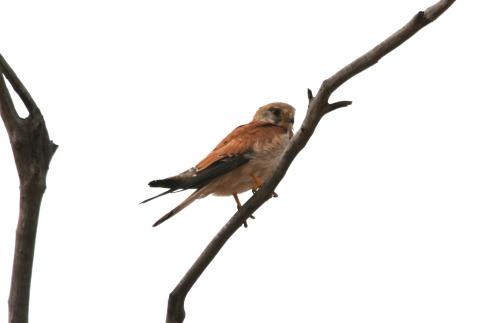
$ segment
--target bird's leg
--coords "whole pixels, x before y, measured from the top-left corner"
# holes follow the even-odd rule
[[[258,189],[264,182],[264,181],[254,174],[250,174],[255,183],[255,185],[252,189],[252,193],[255,193]]]
[[[232,193],[232,195],[234,198],[237,204],[238,211],[242,206],[241,203],[240,203],[238,195],[236,193]],[[248,226],[247,222],[246,221],[245,219],[244,223],[244,227],[247,228]],[[252,215],[248,216],[253,219],[254,219],[256,218]]]
[[[254,181],[256,185],[252,188],[252,193],[255,194],[256,192],[264,182],[264,181],[254,174],[250,174],[250,175]],[[275,192],[272,192],[272,197],[276,198],[279,195]]]
[[[240,209],[242,205],[241,204],[239,200],[239,198],[237,194],[236,193],[232,193],[232,195],[234,198],[237,204],[238,211]]]

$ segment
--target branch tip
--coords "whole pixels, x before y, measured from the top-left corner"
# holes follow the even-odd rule
[[[310,90],[308,87],[307,92],[309,103],[314,97],[311,90]]]
[[[332,103],[327,105],[326,109],[325,114],[333,111],[340,108],[346,107],[352,104],[352,101],[337,101],[339,102]]]

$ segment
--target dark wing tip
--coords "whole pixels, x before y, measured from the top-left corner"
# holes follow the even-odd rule
[[[177,181],[175,181],[169,178],[166,179],[156,180],[154,180],[152,181],[147,184],[151,187],[153,187],[172,188],[174,183],[175,185]]]
[[[196,175],[196,171],[194,167],[178,175],[170,177],[164,179],[154,180],[147,184],[151,187],[157,187],[168,188],[174,191],[180,189],[185,189],[190,187],[185,187],[184,183],[189,180]]]

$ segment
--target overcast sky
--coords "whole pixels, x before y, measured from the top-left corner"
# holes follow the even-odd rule
[[[40,215],[32,287],[30,322],[164,322],[168,295],[214,235],[237,210],[231,197],[209,197],[198,201],[156,229],[150,225],[190,194],[184,191],[143,205],[137,203],[161,191],[147,187],[148,181],[174,175],[195,165],[232,129],[251,120],[256,108],[274,101],[288,102],[297,109],[295,129],[299,129],[307,107],[307,87],[316,93],[322,81],[402,27],[415,14],[437,0],[279,1],[253,1],[247,5],[218,1],[0,1],[0,51],[33,96],[44,116],[51,139],[60,146],[52,160]],[[445,14],[371,68],[348,82],[335,92],[330,101],[353,100],[353,105],[326,116],[277,189],[280,198],[272,199],[257,211],[248,228],[237,231],[192,289],[186,300],[186,322],[500,322],[500,149],[498,13],[491,2],[457,1]],[[18,179],[6,131],[0,129],[0,317],[6,318],[13,250],[18,212]],[[17,110],[27,115],[20,102]]]

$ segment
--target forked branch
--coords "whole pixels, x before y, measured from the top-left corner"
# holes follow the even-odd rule
[[[424,11],[418,13],[402,28],[374,48],[351,63],[323,82],[315,98],[308,89],[309,106],[305,119],[300,129],[292,139],[288,147],[277,164],[274,173],[258,191],[233,216],[215,236],[169,296],[167,316],[166,323],[182,323],[185,317],[184,302],[188,292],[225,243],[244,222],[266,201],[282,179],[296,156],[305,146],[312,135],[321,118],[326,114],[338,108],[350,105],[351,101],[343,101],[329,104],[328,101],[332,93],[345,82],[354,76],[375,64],[384,56],[410,38],[421,29],[436,19],[453,4],[455,0],[441,0],[433,6]]]
[[[278,184],[283,178],[290,165],[299,152],[304,148],[319,122],[324,115],[338,108],[350,105],[351,101],[345,101],[329,104],[328,101],[335,90],[352,77],[378,62],[383,57],[410,38],[421,29],[435,20],[453,4],[454,0],[441,0],[431,7],[418,13],[402,28],[368,52],[351,63],[323,82],[316,96],[312,96],[312,92],[308,89],[309,106],[306,116],[299,130],[292,139],[288,147],[277,164],[274,173],[258,191],[233,216],[224,226],[208,245],[190,269],[171,293],[168,302],[167,323],[179,323],[184,321],[185,314],[184,307],[184,301],[188,292],[219,251],[238,228],[267,200]]]
[[[46,175],[48,171],[50,161],[58,146],[50,141],[43,117],[36,104],[24,86],[2,56],[0,54],[0,114],[6,127],[12,148],[20,181],[20,207],[15,246],[10,295],[8,303],[9,307],[9,323],[28,323],[30,289],[32,269],[39,212],[43,195],[46,187]],[[22,119],[16,111],[4,79],[4,75],[24,103],[29,113],[28,117]]]
[[[191,288],[225,243],[236,231],[270,196],[284,176],[295,157],[304,148],[319,122],[324,115],[338,108],[350,105],[351,101],[345,101],[329,104],[328,101],[332,93],[340,86],[354,76],[375,64],[384,56],[410,38],[421,29],[436,19],[453,4],[455,0],[441,0],[431,7],[418,13],[403,27],[371,50],[343,68],[330,78],[324,81],[315,97],[308,89],[309,106],[305,119],[299,130],[292,139],[288,147],[277,164],[274,173],[266,182],[233,216],[216,235],[171,293],[169,299],[166,323],[182,323],[185,317],[184,305],[185,297]]]

